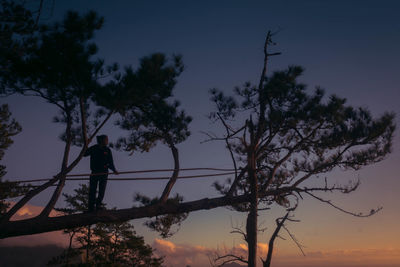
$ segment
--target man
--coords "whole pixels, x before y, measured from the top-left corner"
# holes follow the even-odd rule
[[[93,175],[90,176],[89,193],[89,212],[95,211],[95,204],[96,206],[96,210],[104,209],[104,205],[101,203],[104,197],[107,181],[108,174],[108,169],[111,169],[115,174],[119,174],[118,173],[115,168],[111,151],[108,145],[108,137],[104,135],[97,136],[97,144],[92,146],[86,151],[84,155],[85,157],[90,155],[90,167]],[[96,197],[97,186],[99,186],[98,196]]]

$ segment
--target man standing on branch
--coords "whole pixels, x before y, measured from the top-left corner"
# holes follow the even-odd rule
[[[86,151],[84,155],[85,157],[90,155],[90,166],[92,173],[90,177],[89,192],[89,212],[95,211],[95,204],[96,206],[96,210],[104,209],[104,205],[102,203],[104,196],[107,182],[108,174],[108,169],[111,169],[115,174],[119,174],[118,173],[115,168],[111,151],[108,145],[108,139],[107,135],[101,135],[97,137],[97,144],[92,146]],[[96,197],[97,186],[99,186],[98,196]]]

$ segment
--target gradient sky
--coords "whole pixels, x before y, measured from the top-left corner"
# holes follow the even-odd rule
[[[209,100],[208,89],[216,87],[228,93],[235,86],[250,80],[256,82],[261,71],[263,41],[268,30],[281,30],[275,39],[278,45],[272,49],[283,53],[271,60],[270,69],[279,69],[291,64],[303,65],[306,70],[303,80],[312,89],[318,85],[326,89],[327,94],[335,94],[347,98],[350,105],[369,107],[373,114],[379,115],[386,111],[393,111],[400,115],[400,82],[399,67],[400,21],[399,17],[400,5],[398,1],[162,1],[55,1],[53,14],[48,0],[44,19],[59,20],[68,8],[81,12],[95,10],[105,17],[105,25],[95,38],[100,49],[99,53],[108,63],[117,62],[122,66],[129,65],[136,66],[139,58],[155,52],[182,54],[186,68],[176,85],[175,97],[182,102],[182,106],[194,119],[191,125],[192,136],[179,146],[182,167],[232,167],[229,156],[222,143],[199,143],[206,138],[200,130],[218,130],[218,125],[211,124],[206,117],[212,106]],[[365,219],[351,217],[307,198],[295,213],[300,222],[287,224],[291,230],[306,247],[306,254],[324,253],[337,258],[337,251],[385,256],[391,264],[400,262],[400,231],[397,226],[400,219],[400,178],[400,137],[396,130],[393,152],[386,160],[357,172],[333,172],[327,176],[333,182],[345,183],[349,180],[360,178],[362,183],[358,191],[350,195],[329,195],[328,198],[352,211],[366,211],[383,205],[383,210],[375,216]],[[53,176],[61,164],[63,144],[57,137],[63,128],[50,122],[57,109],[39,99],[14,96],[0,101],[9,104],[15,118],[21,123],[24,131],[15,138],[15,143],[7,152],[3,161],[8,171],[6,178],[11,180]],[[176,235],[167,240],[176,245],[201,246],[211,249],[223,246],[231,247],[243,243],[240,238],[229,233],[231,223],[244,224],[245,218],[242,214],[222,209],[192,213]],[[130,207],[134,191],[152,195],[161,194],[164,184],[159,182],[109,182],[105,199],[109,206]],[[149,153],[129,156],[125,153],[114,151],[114,159],[119,170],[172,167],[172,159],[167,148],[161,145]],[[189,200],[217,195],[211,186],[215,179],[206,178],[202,180],[179,181],[174,189]],[[260,236],[260,242],[267,242],[276,217],[284,214],[284,209],[274,208],[270,211],[261,213],[260,219],[270,228]],[[291,241],[278,240],[276,249],[283,255],[298,255],[298,251]],[[142,226],[143,220],[134,221],[137,231],[149,243],[157,242],[157,235]],[[103,131],[112,141],[124,134],[109,123]],[[44,205],[51,192],[47,190],[30,202],[37,206]],[[84,158],[74,173],[89,172],[88,160]],[[65,192],[71,192],[79,183],[69,182]],[[299,262],[307,260],[297,256],[293,257]],[[362,256],[350,256],[347,264],[353,259]],[[399,126],[399,115],[395,120]]]

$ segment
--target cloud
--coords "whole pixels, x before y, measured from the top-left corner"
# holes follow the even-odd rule
[[[372,267],[399,267],[400,257],[400,248],[372,249],[335,250],[327,251],[306,251],[305,257],[300,254],[288,254],[283,251],[276,250],[274,254],[273,261],[275,267]],[[188,265],[195,267],[210,266],[209,260],[217,255],[233,254],[240,257],[247,258],[247,244],[242,243],[229,248],[225,247],[215,249],[188,244],[176,244],[170,241],[161,239],[156,239],[153,243],[153,248],[155,248],[157,256],[165,256],[165,264],[169,267],[184,267]],[[263,258],[267,255],[268,249],[268,244],[264,243],[258,243],[258,255]]]
[[[17,214],[20,217],[28,216],[32,216],[34,214],[28,207],[24,207],[18,211]]]
[[[68,236],[63,234],[62,231],[55,231],[51,232],[33,235],[22,236],[3,239],[0,240],[0,246],[28,246],[30,247],[46,245],[55,245],[65,247],[68,243]],[[16,213],[12,218],[12,220],[19,220],[31,218],[37,215],[42,211],[43,207],[27,204]],[[58,213],[53,210],[49,216],[53,216]]]
[[[208,257],[213,251],[213,250],[205,247],[187,244],[175,244],[169,241],[161,239],[155,239],[152,246],[155,250],[156,255],[165,257],[165,262],[166,266],[175,266],[177,267],[190,265],[193,266],[209,266]]]
[[[232,247],[233,248],[228,248],[224,246],[223,248],[219,248],[215,250],[219,255],[229,254],[239,255],[247,258],[248,248],[247,244],[243,243],[241,243],[237,245]],[[258,243],[257,246],[257,253],[260,255],[266,255],[268,251],[268,244],[266,243]]]
[[[299,254],[288,254],[284,251],[279,250],[275,250],[273,261],[275,267],[344,267],[400,267],[400,248],[368,248],[366,249],[336,250],[324,251],[306,251],[306,258]],[[165,266],[184,267],[188,265],[192,267],[210,266],[209,262],[209,258],[216,254],[223,255],[229,253],[247,258],[247,244],[243,243],[238,244],[232,247],[212,248],[185,243],[186,244],[176,244],[170,241],[161,239],[154,239],[153,246],[156,255],[161,256],[165,256]],[[68,236],[63,234],[61,230],[41,234],[9,238],[0,240],[0,246],[25,246],[56,245],[66,247],[68,243]],[[16,220],[29,218],[35,216],[40,213],[43,207],[31,205],[26,205],[11,219]],[[262,257],[266,256],[268,249],[268,244],[264,243],[258,243],[258,255]],[[53,211],[52,216],[56,215]]]
[[[274,260],[277,267],[290,267],[288,266],[299,267],[307,266],[312,267],[316,266],[333,267],[341,266],[352,267],[382,267],[386,266],[390,267],[399,266],[400,258],[400,249],[396,248],[392,248],[374,249],[369,249],[335,250],[329,251],[316,251],[306,252],[306,256],[284,254],[276,253]]]
[[[159,256],[164,256],[166,266],[170,266],[183,267],[189,265],[193,267],[210,266],[209,261],[217,255],[233,254],[238,256],[242,256],[243,258],[247,258],[247,252],[248,248],[246,244],[242,243],[230,248],[225,247],[216,249],[208,248],[203,246],[199,246],[188,244],[176,244],[170,241],[161,239],[155,239],[152,246],[155,250],[155,253]],[[268,244],[262,243],[258,243],[258,252],[261,255],[265,255],[268,250]]]

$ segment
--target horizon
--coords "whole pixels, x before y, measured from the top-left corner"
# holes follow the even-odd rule
[[[45,23],[62,19],[66,11],[72,9],[82,13],[92,9],[105,18],[104,27],[96,33],[95,40],[99,47],[99,55],[108,63],[117,62],[122,66],[131,65],[136,69],[140,58],[159,51],[169,56],[181,53],[185,67],[174,90],[174,99],[181,101],[181,106],[193,119],[190,128],[192,135],[178,147],[181,157],[181,168],[203,167],[232,168],[231,160],[222,143],[212,142],[202,143],[207,137],[201,133],[204,129],[216,131],[221,130],[206,118],[212,107],[208,90],[215,87],[227,93],[249,80],[256,84],[261,71],[263,43],[267,30],[280,31],[273,39],[278,44],[271,49],[283,54],[271,59],[268,74],[294,64],[304,66],[306,71],[300,80],[308,85],[307,92],[311,92],[317,85],[325,88],[327,96],[334,94],[347,99],[347,104],[358,107],[367,107],[376,118],[387,111],[397,113],[395,121],[399,126],[400,77],[398,72],[400,33],[400,22],[397,15],[400,5],[397,1],[357,1],[347,2],[329,1],[323,2],[310,0],[274,2],[256,1],[250,4],[239,1],[166,2],[156,1],[149,2],[121,1],[111,4],[106,1],[56,1],[50,18],[46,18]],[[384,160],[356,171],[332,171],[327,176],[331,182],[341,184],[360,178],[361,187],[350,195],[328,194],[328,199],[352,212],[367,212],[383,205],[383,210],[369,218],[357,218],[341,213],[325,204],[307,198],[301,203],[295,214],[300,223],[288,223],[289,228],[305,247],[305,258],[291,240],[277,240],[272,266],[280,267],[293,266],[353,266],[388,267],[400,266],[400,245],[398,225],[400,210],[397,205],[400,199],[399,188],[400,137],[396,130],[391,154]],[[6,152],[2,163],[8,168],[4,179],[12,181],[32,178],[51,177],[58,171],[61,162],[63,143],[57,138],[63,128],[51,122],[56,110],[38,98],[17,96],[1,98],[1,104],[8,103],[13,116],[22,126],[22,132],[13,138],[15,142]],[[240,236],[231,234],[231,224],[245,224],[245,215],[225,208],[192,212],[176,234],[165,240],[143,225],[145,219],[132,220],[137,234],[144,237],[146,243],[170,255],[168,265],[201,267],[208,259],[206,254],[223,247],[234,249],[245,243]],[[108,183],[104,201],[108,208],[132,208],[134,193],[139,192],[153,197],[162,193],[164,182],[133,181]],[[160,144],[149,152],[130,155],[126,152],[113,150],[115,166],[120,171],[147,169],[170,168],[174,165],[168,147]],[[182,193],[187,201],[219,195],[211,186],[216,181],[223,181],[225,177],[178,181],[171,194]],[[55,245],[60,233],[53,233],[0,240],[1,247],[8,244]],[[267,244],[276,218],[283,215],[286,210],[275,205],[271,210],[260,212],[259,221],[269,228],[259,236],[261,246]],[[33,216],[46,202],[53,189],[47,189],[31,201],[22,216]],[[113,143],[124,134],[109,121],[100,134],[107,134]],[[89,161],[86,157],[78,165],[72,173],[89,173]],[[63,192],[72,193],[79,183],[70,181]],[[56,206],[61,207],[65,202],[60,198]],[[76,147],[71,151],[74,156],[78,151]]]

